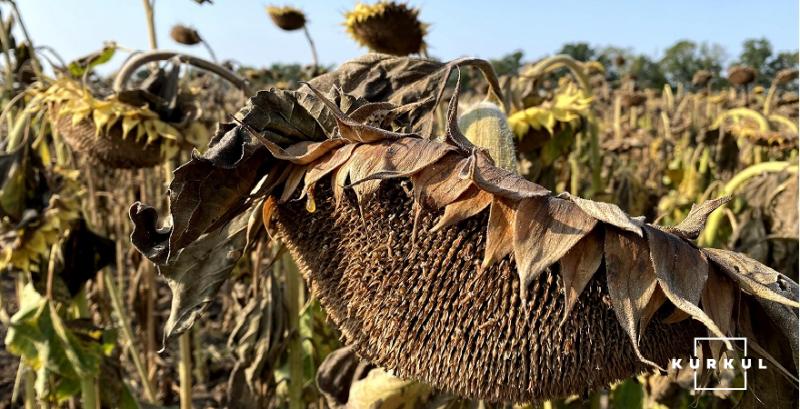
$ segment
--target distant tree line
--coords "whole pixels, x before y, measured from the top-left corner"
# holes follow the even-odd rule
[[[715,77],[710,86],[717,88],[727,86],[727,66],[736,65],[744,65],[754,68],[758,73],[756,84],[767,87],[777,72],[783,69],[798,67],[798,51],[775,53],[771,44],[766,38],[744,40],[741,54],[729,64],[726,64],[727,54],[725,49],[718,44],[700,43],[688,40],[680,40],[665,50],[662,56],[658,59],[642,54],[637,54],[630,49],[610,46],[606,47],[594,47],[585,42],[569,43],[562,46],[558,53],[567,54],[580,61],[599,60],[607,69],[606,75],[609,81],[617,81],[625,76],[634,77],[641,88],[661,88],[668,83],[674,87],[680,84],[690,88],[694,73],[702,69],[709,71]],[[501,58],[492,61],[498,74],[517,72],[524,63],[522,51],[516,51]]]

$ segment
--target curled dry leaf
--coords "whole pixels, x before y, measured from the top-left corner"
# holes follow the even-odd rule
[[[703,253],[713,262],[732,280],[737,283],[739,287],[755,296],[796,308],[800,307],[800,303],[795,300],[788,299],[772,290],[767,286],[777,282],[781,274],[774,270],[742,254],[722,249],[704,248]]]
[[[654,293],[657,284],[656,275],[650,260],[650,251],[643,241],[630,232],[619,230],[609,227],[606,231],[604,246],[606,265],[606,276],[609,293],[614,310],[619,320],[629,337],[637,355],[642,361],[657,368],[659,365],[645,358],[639,349],[639,335],[646,329],[640,326],[643,320],[643,316]]]
[[[603,236],[598,228],[590,233],[575,244],[564,256],[560,261],[561,276],[564,282],[565,294],[565,301],[566,305],[562,322],[567,319],[575,304],[586,286],[600,267],[603,259],[604,249]]]
[[[513,242],[508,237],[513,237],[514,217],[515,205],[507,200],[500,197],[494,197],[491,204],[486,235],[487,239],[485,253],[481,266],[485,268],[510,254],[513,250]]]
[[[698,238],[699,234],[703,231],[707,219],[712,212],[731,201],[731,196],[726,196],[712,200],[708,200],[699,205],[693,204],[689,213],[683,221],[669,230],[687,239],[693,240]]]
[[[520,290],[522,298],[525,298],[526,290],[529,283],[536,278],[548,267],[563,257],[575,244],[592,230],[598,221],[588,216],[572,203],[562,199],[547,197],[526,199],[519,203],[514,220],[513,241],[514,255],[520,280]]]
[[[709,330],[719,337],[725,337],[725,335],[711,318],[698,306],[708,275],[708,263],[702,253],[698,251],[689,243],[678,237],[649,226],[645,228],[653,265],[659,284],[667,298],[679,309],[687,313],[704,324]],[[732,349],[729,341],[725,341],[728,348]]]
[[[735,304],[736,296],[734,283],[716,269],[712,267],[709,271],[708,281],[703,291],[701,298],[701,303],[708,316],[716,323],[722,333],[729,337],[733,331],[733,315]],[[722,352],[722,345],[713,342],[710,346],[712,351],[712,355],[715,359],[719,359]]]
[[[473,187],[469,189],[458,199],[445,207],[444,213],[435,226],[430,231],[435,232],[447,227],[451,226],[461,221],[474,216],[478,214],[491,204],[492,200],[492,196],[484,191]]]

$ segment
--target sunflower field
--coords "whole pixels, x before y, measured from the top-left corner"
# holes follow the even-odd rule
[[[773,53],[767,40],[746,40],[741,56],[724,65],[705,45],[680,40],[657,59],[622,48],[573,43],[535,60],[517,51],[500,58],[438,59],[424,7],[396,1],[359,2],[339,13],[339,27],[364,53],[330,67],[321,63],[314,37],[314,16],[290,4],[259,5],[264,25],[307,42],[308,63],[249,66],[230,59],[192,25],[156,26],[156,0],[142,0],[150,49],[137,51],[110,41],[86,57],[64,62],[55,49],[34,42],[16,0],[0,0],[1,90],[0,153],[0,408],[378,408],[797,408],[800,347],[798,268],[798,52]],[[160,31],[173,43],[193,47],[197,55],[171,51],[157,40]],[[195,0],[184,7],[214,8],[221,2]]]

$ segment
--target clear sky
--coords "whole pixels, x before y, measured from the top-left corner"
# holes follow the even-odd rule
[[[597,46],[611,45],[631,48],[635,51],[657,57],[670,45],[681,39],[719,43],[727,49],[729,59],[738,56],[743,39],[766,36],[776,51],[798,50],[798,0],[743,1],[739,0],[626,0],[473,1],[411,0],[411,4],[421,8],[420,19],[431,24],[428,40],[430,55],[445,59],[468,55],[494,59],[516,49],[524,50],[526,59],[534,59],[554,52],[565,42],[584,41]],[[302,32],[284,32],[273,26],[263,9],[268,2],[261,0],[215,0],[214,4],[200,6],[189,0],[156,0],[156,20],[160,48],[180,50],[202,56],[207,55],[202,47],[184,47],[172,41],[168,34],[172,24],[179,23],[194,26],[212,46],[220,59],[232,59],[248,65],[262,66],[277,62],[310,62],[310,54]],[[16,0],[35,43],[54,47],[67,61],[100,48],[104,40],[113,40],[128,48],[148,48],[142,0]],[[290,2],[307,12],[310,31],[317,44],[321,64],[338,64],[365,51],[348,38],[341,24],[343,12],[355,5],[355,0],[307,0]]]

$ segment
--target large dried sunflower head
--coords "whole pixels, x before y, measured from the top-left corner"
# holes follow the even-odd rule
[[[273,22],[280,28],[287,31],[292,31],[300,29],[304,27],[306,23],[306,18],[303,12],[296,8],[289,6],[268,6],[266,10]]]
[[[201,42],[202,40],[198,32],[193,28],[178,24],[171,29],[170,35],[175,42],[185,45],[195,45]]]
[[[373,51],[396,55],[406,55],[423,52],[426,47],[424,40],[428,25],[419,21],[418,16],[419,10],[411,7],[406,4],[388,1],[381,1],[374,4],[358,3],[353,10],[345,14],[346,20],[344,24],[348,33],[361,45],[369,48]]]

